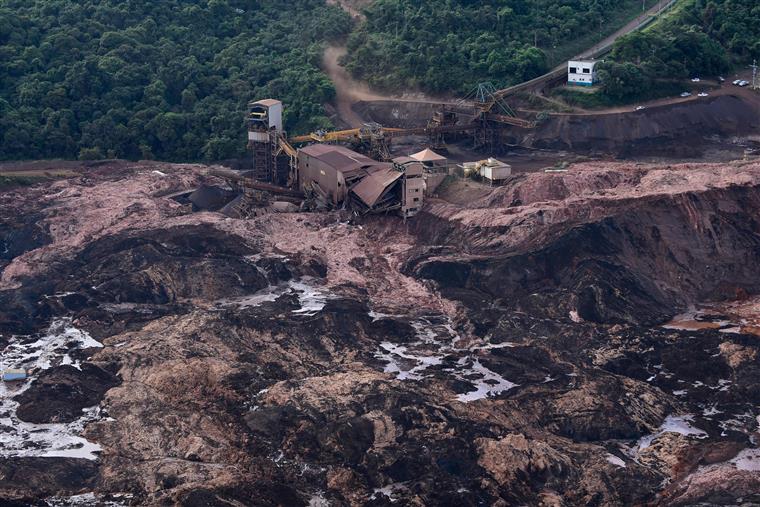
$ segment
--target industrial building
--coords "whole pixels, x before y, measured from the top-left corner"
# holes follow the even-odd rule
[[[435,196],[438,188],[441,184],[449,175],[449,164],[447,158],[435,152],[428,148],[409,156],[411,158],[418,161],[423,165],[424,171],[423,176],[425,183],[425,189],[424,191],[426,196]]]
[[[312,193],[333,207],[347,205],[361,213],[398,211],[404,218],[414,216],[422,206],[424,191],[423,168],[421,163],[408,157],[398,158],[391,162],[379,162],[340,145],[314,144],[297,150],[298,181],[299,189],[306,193]]]
[[[590,60],[583,59],[579,60],[572,60],[568,62],[568,85],[589,86],[594,85],[597,81],[597,77],[596,66],[599,61],[597,60]]]
[[[324,195],[332,205],[337,205],[345,201],[350,187],[371,173],[388,168],[390,164],[376,161],[340,145],[316,144],[301,148],[297,151],[298,171],[298,182],[300,190],[304,190],[310,185],[318,192]]]
[[[291,186],[293,182],[292,168],[295,151],[287,142],[283,128],[282,116],[283,108],[281,101],[271,99],[267,99],[249,103],[247,119],[248,129],[248,148],[252,151],[253,157],[254,178],[258,181],[266,182],[282,186]],[[279,156],[284,152],[291,157],[290,163]]]
[[[396,211],[405,218],[413,216],[421,209],[425,190],[424,170],[422,162],[406,157],[387,162],[380,162],[340,145],[330,144],[312,144],[296,150],[289,142],[283,129],[282,117],[283,109],[280,100],[266,99],[249,103],[247,118],[248,134],[248,145],[253,157],[253,180],[249,186],[255,189],[267,184],[290,188],[301,196],[314,198],[320,207],[342,207],[349,208],[360,214]],[[384,132],[379,129],[368,129],[370,139],[380,138]],[[358,139],[363,140],[363,129],[357,129]],[[312,136],[308,136],[304,141],[313,141]]]
[[[428,148],[409,156],[411,158],[420,162],[424,165],[425,169],[431,172],[439,172],[446,173],[448,170],[448,159]]]
[[[401,181],[401,215],[405,218],[413,216],[419,211],[422,206],[426,187],[426,181],[424,178],[424,167],[420,162],[410,157],[399,157],[392,160],[396,170],[404,175]]]

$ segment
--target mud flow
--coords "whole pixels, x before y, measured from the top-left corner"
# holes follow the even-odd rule
[[[760,502],[758,330],[760,326],[760,161],[674,164],[611,162],[575,162],[560,172],[519,173],[499,188],[453,181],[409,221],[392,216],[352,217],[342,212],[302,212],[265,202],[246,219],[206,210],[179,196],[225,184],[211,166],[113,162],[85,169],[68,179],[0,193],[5,218],[0,297],[0,367],[22,377],[0,384],[0,497],[10,505],[598,505],[716,505]]]

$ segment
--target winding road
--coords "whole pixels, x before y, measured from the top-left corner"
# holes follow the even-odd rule
[[[367,84],[356,80],[339,64],[339,60],[346,52],[345,46],[329,46],[323,55],[323,67],[336,88],[336,107],[339,118],[348,126],[354,128],[362,126],[364,121],[351,107],[358,101],[392,100],[402,102],[431,103],[447,103],[446,99],[437,99],[418,94],[403,97],[384,95],[372,91]],[[574,58],[597,58],[607,53],[617,39],[650,24],[654,19],[674,6],[679,0],[660,0],[657,4],[644,12],[612,34]],[[497,95],[501,98],[507,97],[517,92],[542,88],[547,83],[562,77],[566,71],[567,62],[563,62],[548,73],[530,80],[499,91]],[[355,17],[362,19],[360,8],[368,4],[368,0],[327,0],[327,4],[339,6]]]

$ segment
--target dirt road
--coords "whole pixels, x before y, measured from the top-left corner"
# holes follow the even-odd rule
[[[368,6],[372,3],[372,0],[326,0],[327,5],[333,5],[337,6],[341,8],[347,12],[352,16],[356,18],[363,19],[365,18],[361,11],[364,8]]]
[[[346,54],[346,48],[342,46],[330,46],[325,52],[323,58],[324,69],[335,85],[336,91],[336,104],[339,118],[348,126],[355,128],[360,126],[365,122],[351,107],[358,101],[391,100],[409,102],[423,102],[448,103],[453,101],[431,98],[422,94],[408,95],[402,97],[385,95],[373,92],[366,83],[355,80],[338,62],[341,57]],[[618,38],[642,27],[652,18],[673,5],[677,0],[663,0],[631,21],[619,30],[587,50],[578,55],[577,58],[585,58],[602,53],[612,45]],[[501,91],[501,95],[505,97],[514,93],[537,87],[542,87],[545,83],[561,76],[567,64],[563,63],[544,75]],[[355,17],[362,19],[361,9],[370,3],[365,0],[348,1],[344,0],[328,0],[328,4],[339,6]]]
[[[661,1],[628,23],[623,27],[598,43],[592,47],[576,56],[576,58],[584,58],[597,57],[611,47],[617,39],[641,28],[649,24],[650,20],[658,16],[675,5],[678,0]],[[565,64],[556,67],[564,69]]]
[[[336,92],[336,106],[340,119],[352,128],[360,127],[364,122],[360,116],[353,111],[352,104],[360,100],[384,100],[389,98],[372,92],[367,84],[356,80],[351,77],[344,67],[339,64],[339,60],[346,52],[346,46],[330,46],[325,51],[323,58],[323,67],[335,86]]]
[[[617,39],[641,28],[647,25],[650,19],[654,18],[673,6],[678,0],[662,0],[654,6],[631,21],[623,27],[585,51],[575,56],[574,59],[580,59],[593,57],[597,58],[608,52],[611,47]],[[563,62],[549,72],[543,75],[530,80],[499,91],[499,95],[503,98],[518,92],[532,90],[541,89],[548,83],[562,77],[567,67],[567,62]]]
[[[749,88],[744,88],[725,83],[718,88],[714,88],[715,84],[711,84],[703,81],[701,86],[694,86],[690,97],[667,97],[637,104],[632,104],[599,110],[586,110],[580,109],[570,113],[565,113],[561,112],[551,113],[551,116],[596,116],[616,114],[634,111],[636,107],[643,106],[644,110],[657,107],[686,103],[694,103],[707,100],[711,98],[722,96],[736,96],[742,98],[750,103],[760,103],[760,93],[754,91]],[[700,90],[708,93],[708,97],[699,97]]]

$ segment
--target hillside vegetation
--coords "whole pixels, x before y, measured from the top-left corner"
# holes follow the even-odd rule
[[[285,0],[156,0],[0,0],[0,159],[99,157],[154,158],[169,160],[223,159],[245,153],[244,111],[248,99],[273,96],[287,102],[286,127],[297,132],[330,125],[322,106],[335,95],[332,84],[319,68],[323,41],[344,37],[350,28],[350,17],[337,7],[326,7],[323,0],[299,0],[296,5]]]
[[[751,63],[753,58],[760,58],[760,4],[755,0],[688,0],[671,15],[656,25],[644,31],[630,34],[617,42],[608,60],[601,68],[600,75],[603,93],[613,99],[623,100],[638,97],[646,97],[668,81],[685,79],[696,76],[713,76],[727,72],[730,68],[745,66]]]
[[[616,28],[612,20],[621,25],[626,21],[622,15],[640,13],[642,2],[637,0],[484,0],[476,2],[461,0],[376,0],[366,11],[366,22],[349,37],[347,67],[355,76],[366,80],[374,87],[387,90],[416,89],[436,93],[467,93],[477,82],[490,81],[498,86],[505,86],[538,76],[560,61],[551,61],[551,54],[562,54],[562,47],[584,38],[589,45]]]
[[[285,102],[285,126],[291,133],[331,127],[323,107],[336,93],[320,66],[324,44],[348,40],[347,68],[376,88],[464,95],[478,82],[489,81],[500,87],[538,76],[576,46],[589,45],[641,9],[641,0],[376,0],[365,9],[366,20],[353,27],[349,14],[323,0],[128,0],[0,0],[0,160],[52,158],[151,158],[175,161],[216,160],[244,155],[246,142],[243,118],[247,100],[273,96]],[[649,95],[665,81],[725,72],[733,65],[750,63],[752,57],[760,58],[760,7],[755,0],[682,0],[668,19],[647,30],[621,39],[602,70],[604,100],[611,102]]]

